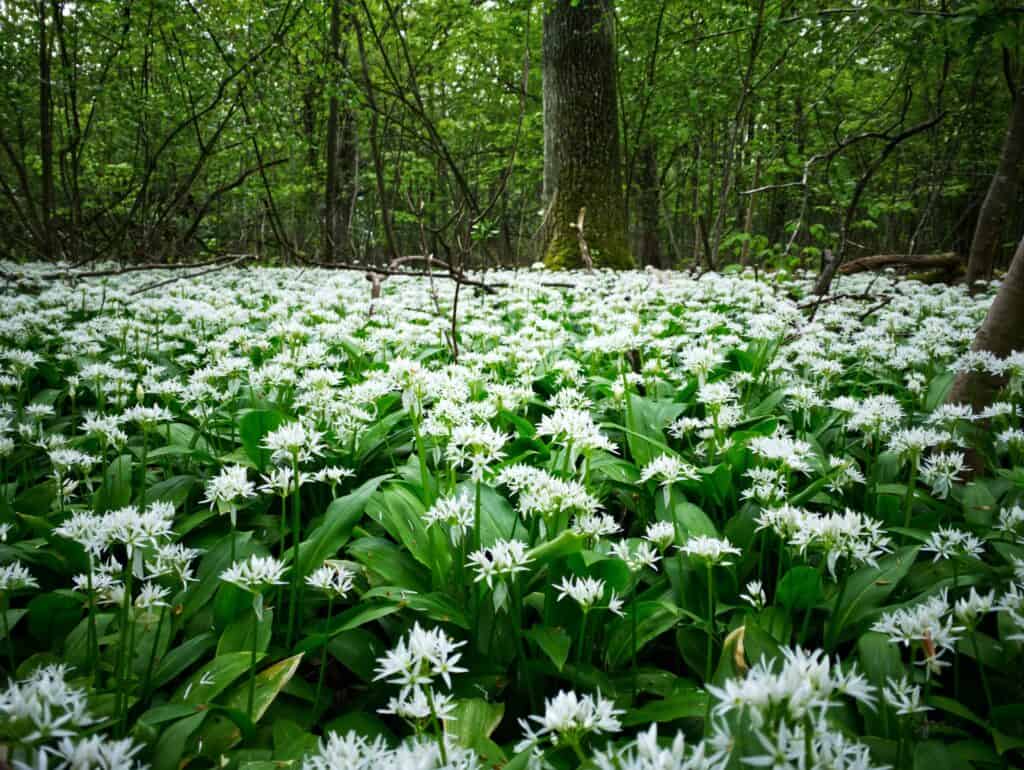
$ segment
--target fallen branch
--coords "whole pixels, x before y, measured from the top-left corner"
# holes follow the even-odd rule
[[[203,270],[173,276],[167,279],[155,282],[130,292],[130,297],[140,294],[169,285],[180,280],[196,278],[210,274],[244,262],[258,259],[258,255],[239,254],[215,264]],[[178,266],[184,268],[190,268],[194,266]]]
[[[902,254],[885,254],[866,256],[849,261],[839,267],[839,273],[844,274],[851,274],[882,269],[896,266],[923,269],[943,268],[947,269],[954,268],[962,263],[960,256],[952,252],[922,255]]]

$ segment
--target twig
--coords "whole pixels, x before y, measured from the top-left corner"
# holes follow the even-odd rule
[[[215,272],[219,271],[243,262],[257,259],[258,255],[247,255],[243,254],[236,256],[232,259],[211,266],[206,269],[191,273],[174,276],[164,280],[155,282],[130,292],[130,296],[134,296],[149,291],[169,285],[180,280],[197,278]]]

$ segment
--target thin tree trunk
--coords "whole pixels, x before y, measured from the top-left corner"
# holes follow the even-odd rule
[[[670,262],[662,253],[659,236],[660,193],[657,166],[656,145],[650,141],[640,151],[639,163],[640,181],[638,218],[640,227],[638,255],[640,263],[664,269]]]
[[[976,281],[987,280],[992,277],[994,264],[1007,214],[1014,201],[1020,172],[1019,168],[1024,152],[1024,84],[1016,93],[997,169],[993,176],[980,211],[972,242],[967,266],[966,279],[969,289],[973,292]]]
[[[51,65],[47,28],[47,0],[38,0],[37,7],[38,54],[39,64],[39,96],[40,148],[42,179],[41,215],[42,225],[42,256],[49,261],[55,257],[54,218],[55,201],[53,167],[53,127],[51,107]]]
[[[339,159],[338,155],[339,123],[338,75],[336,65],[339,59],[340,23],[340,0],[331,0],[328,51],[328,72],[331,73],[329,108],[327,125],[326,174],[324,210],[324,220],[322,230],[321,254],[324,261],[331,262],[336,260],[339,240],[338,223],[338,173]]]
[[[752,192],[748,197],[747,205],[744,222],[744,232],[745,238],[742,245],[740,259],[741,266],[749,266],[751,250],[750,247],[750,240],[752,236],[754,215],[756,198],[757,194]],[[751,188],[756,189],[760,182],[762,160],[759,154],[755,162],[755,168]]]

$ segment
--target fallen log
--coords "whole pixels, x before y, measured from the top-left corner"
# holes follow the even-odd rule
[[[953,269],[961,265],[963,261],[961,257],[954,252],[947,253],[914,255],[906,254],[884,254],[867,256],[848,261],[839,267],[839,273],[844,274],[850,274],[883,269],[889,267],[902,267],[919,270],[938,269]]]

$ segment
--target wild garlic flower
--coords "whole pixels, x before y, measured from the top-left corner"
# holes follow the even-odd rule
[[[631,572],[636,573],[648,568],[656,571],[656,565],[661,557],[650,542],[642,541],[636,541],[632,543],[626,540],[620,540],[612,545],[609,550],[610,553],[623,561]]]
[[[544,713],[540,715],[530,715],[529,720],[519,719],[525,737],[514,747],[517,753],[546,743],[552,746],[580,746],[580,742],[587,736],[619,732],[623,727],[618,717],[625,712],[614,707],[614,702],[602,697],[599,692],[596,696],[590,694],[578,695],[573,691],[560,691],[554,698],[546,699]],[[530,722],[534,723],[539,727],[535,728]]]
[[[920,459],[924,451],[950,442],[953,438],[949,433],[928,428],[897,429],[889,438],[887,450],[897,455],[901,462],[909,462],[916,464]]]
[[[424,517],[427,528],[437,524],[444,524],[448,529],[449,536],[453,545],[459,545],[466,533],[474,528],[475,516],[475,501],[468,491],[463,490],[458,496],[444,497],[438,498],[430,509],[425,512]]]
[[[517,509],[524,517],[543,516],[551,516],[566,511],[581,514],[594,514],[601,508],[599,500],[588,492],[582,484],[576,481],[557,478],[543,470],[520,464],[516,464],[504,467],[496,476],[497,483],[504,485],[517,497]]]
[[[567,597],[578,603],[585,614],[595,607],[603,598],[607,586],[604,580],[586,577],[567,576],[559,583],[554,586],[558,591],[557,601]],[[607,609],[616,614],[621,615],[621,602],[612,590]]]
[[[750,720],[754,728],[764,728],[773,720],[780,718],[799,723],[806,717],[814,717],[822,711],[841,706],[839,696],[844,695],[873,708],[875,688],[852,666],[845,669],[833,661],[821,650],[808,651],[798,648],[782,648],[782,662],[769,662],[763,659],[752,667],[743,678],[729,678],[720,686],[707,685],[707,689],[716,701],[713,712],[717,718],[736,713]]]
[[[728,566],[734,563],[726,558],[731,555],[741,555],[741,550],[731,544],[727,538],[716,538],[704,535],[696,535],[689,538],[678,550],[705,563],[708,567],[717,565]]]
[[[939,452],[929,456],[924,460],[921,470],[921,477],[924,482],[930,484],[932,488],[932,494],[941,499],[945,499],[951,490],[954,483],[960,480],[960,475],[966,468],[964,454],[960,452]]]
[[[780,430],[771,436],[756,436],[748,440],[747,446],[754,455],[767,461],[777,463],[787,470],[807,474],[811,473],[810,459],[813,455],[811,447],[808,442],[790,437]]]
[[[973,630],[984,616],[991,612],[995,604],[995,595],[994,591],[979,594],[975,587],[971,587],[968,596],[958,599],[955,603],[953,609],[953,616],[969,630]]]
[[[872,625],[872,630],[885,634],[894,643],[900,643],[906,646],[920,643],[923,659],[921,664],[926,666],[929,673],[937,673],[949,663],[941,660],[943,654],[954,649],[960,633],[966,629],[955,625],[946,590],[912,606],[885,613]]]
[[[805,513],[798,526],[788,539],[788,543],[804,554],[811,551],[820,553],[832,577],[836,579],[838,563],[842,560],[854,566],[865,564],[876,567],[878,558],[891,550],[891,539],[885,534],[882,522],[863,514],[846,509],[843,513],[821,514]]]
[[[592,542],[600,538],[615,534],[621,531],[620,525],[610,514],[584,514],[574,518],[570,527],[571,531]]]
[[[355,573],[345,565],[336,561],[329,560],[305,578],[306,584],[313,588],[321,591],[334,599],[342,598],[350,592],[354,585]]]
[[[465,424],[454,427],[445,451],[447,460],[456,468],[468,466],[471,478],[478,482],[482,480],[485,471],[490,465],[499,461],[504,455],[503,447],[511,439],[511,435],[499,431],[488,425]]]
[[[740,493],[743,500],[753,500],[764,505],[770,505],[779,503],[785,500],[787,496],[787,490],[786,477],[780,470],[766,467],[751,467],[743,474],[751,481],[751,485]]]
[[[300,420],[283,423],[276,429],[268,433],[264,438],[263,446],[272,451],[272,462],[281,465],[295,462],[303,464],[322,454],[324,447],[321,439],[323,434]]]
[[[467,671],[457,665],[462,655],[456,651],[466,643],[452,639],[441,628],[425,629],[416,622],[407,637],[400,638],[396,645],[377,661],[374,680],[382,680],[408,688],[432,687],[435,678],[441,677],[447,688],[451,689],[451,675]]]
[[[256,497],[255,484],[248,479],[248,473],[246,467],[239,465],[232,465],[223,467],[219,474],[208,481],[205,488],[206,497],[200,502],[215,504],[220,514],[229,513],[231,518],[232,527],[236,526],[236,521],[238,505],[247,499]]]
[[[190,548],[178,543],[164,543],[157,546],[154,550],[151,558],[145,562],[145,568],[148,575],[152,578],[171,576],[182,582],[182,590],[186,590],[188,583],[196,581],[193,563],[203,552],[199,549]]]
[[[746,585],[745,592],[741,594],[739,598],[751,605],[756,610],[761,610],[767,605],[767,598],[763,586],[760,580],[751,580]]]
[[[641,472],[639,482],[643,483],[656,478],[660,480],[660,485],[664,491],[666,505],[668,504],[671,485],[682,480],[697,480],[699,476],[697,469],[674,455],[662,454],[648,463]]]
[[[1011,508],[1005,508],[1001,509],[998,515],[998,522],[994,528],[997,531],[1002,532],[1014,539],[1021,541],[1024,537],[1024,509],[1020,505],[1016,505]]]
[[[708,752],[708,745],[703,741],[687,747],[684,732],[678,731],[670,743],[658,742],[658,723],[652,723],[647,730],[638,734],[634,740],[619,749],[610,745],[606,750],[596,752],[593,760],[598,770],[717,770],[722,766],[718,755]]]
[[[220,574],[220,579],[226,582],[231,583],[249,592],[255,593],[272,586],[285,584],[284,575],[289,568],[273,556],[263,556],[253,555],[244,560],[235,562]]]
[[[342,736],[333,731],[320,741],[316,751],[308,754],[302,760],[301,770],[485,770],[474,750],[463,747],[452,738],[446,736],[447,765],[442,759],[437,741],[423,736],[404,742],[393,748],[380,736],[370,740],[358,734],[353,730]]]
[[[940,527],[930,533],[921,550],[936,553],[932,561],[946,560],[958,557],[980,558],[984,550],[984,542],[979,538],[968,532],[951,527]]]
[[[153,582],[145,582],[139,593],[135,598],[134,603],[135,607],[141,610],[147,611],[159,607],[166,607],[170,605],[167,601],[170,595],[170,590]]]
[[[651,524],[647,527],[644,535],[644,539],[652,543],[662,554],[674,542],[675,536],[675,527],[673,523],[665,521],[659,521]]]
[[[599,429],[589,412],[579,409],[561,408],[549,415],[543,416],[537,428],[537,436],[550,436],[553,443],[563,447],[569,447],[585,453],[600,449],[617,454],[617,448]]]
[[[8,595],[17,591],[39,587],[38,583],[29,570],[19,561],[15,561],[8,564],[0,566],[0,595]]]
[[[68,737],[62,738],[55,746],[49,747],[48,751],[56,758],[60,760],[59,768],[68,768],[72,770],[86,770],[90,768],[96,768],[100,770],[148,770],[149,765],[135,759],[136,755],[144,748],[142,744],[136,744],[133,738],[113,739],[98,734],[85,737],[74,738]]]
[[[870,438],[876,435],[882,438],[886,437],[895,430],[905,415],[901,405],[893,396],[886,394],[877,394],[850,405],[851,414],[847,422],[848,429],[852,432],[859,432]],[[839,408],[834,401],[834,408]]]
[[[0,721],[4,726],[4,733],[25,744],[34,745],[53,739],[75,736],[79,730],[90,727],[96,721],[89,712],[86,691],[69,685],[66,680],[71,669],[67,665],[57,664],[37,668],[25,679],[9,682],[5,690],[0,690]]]
[[[897,715],[908,716],[933,710],[928,706],[922,704],[922,694],[920,686],[912,684],[905,674],[898,680],[888,677],[886,687],[882,690],[883,699],[896,710]]]
[[[287,464],[274,468],[266,475],[261,476],[264,483],[259,487],[259,491],[285,497],[308,482],[309,478],[307,474],[300,470],[296,476],[292,467]]]
[[[532,561],[528,556],[528,545],[520,540],[498,540],[488,548],[480,549],[468,555],[468,565],[474,568],[476,572],[475,582],[485,581],[489,589],[493,589],[494,578],[502,579],[513,577],[518,573],[527,570],[527,565]]]

